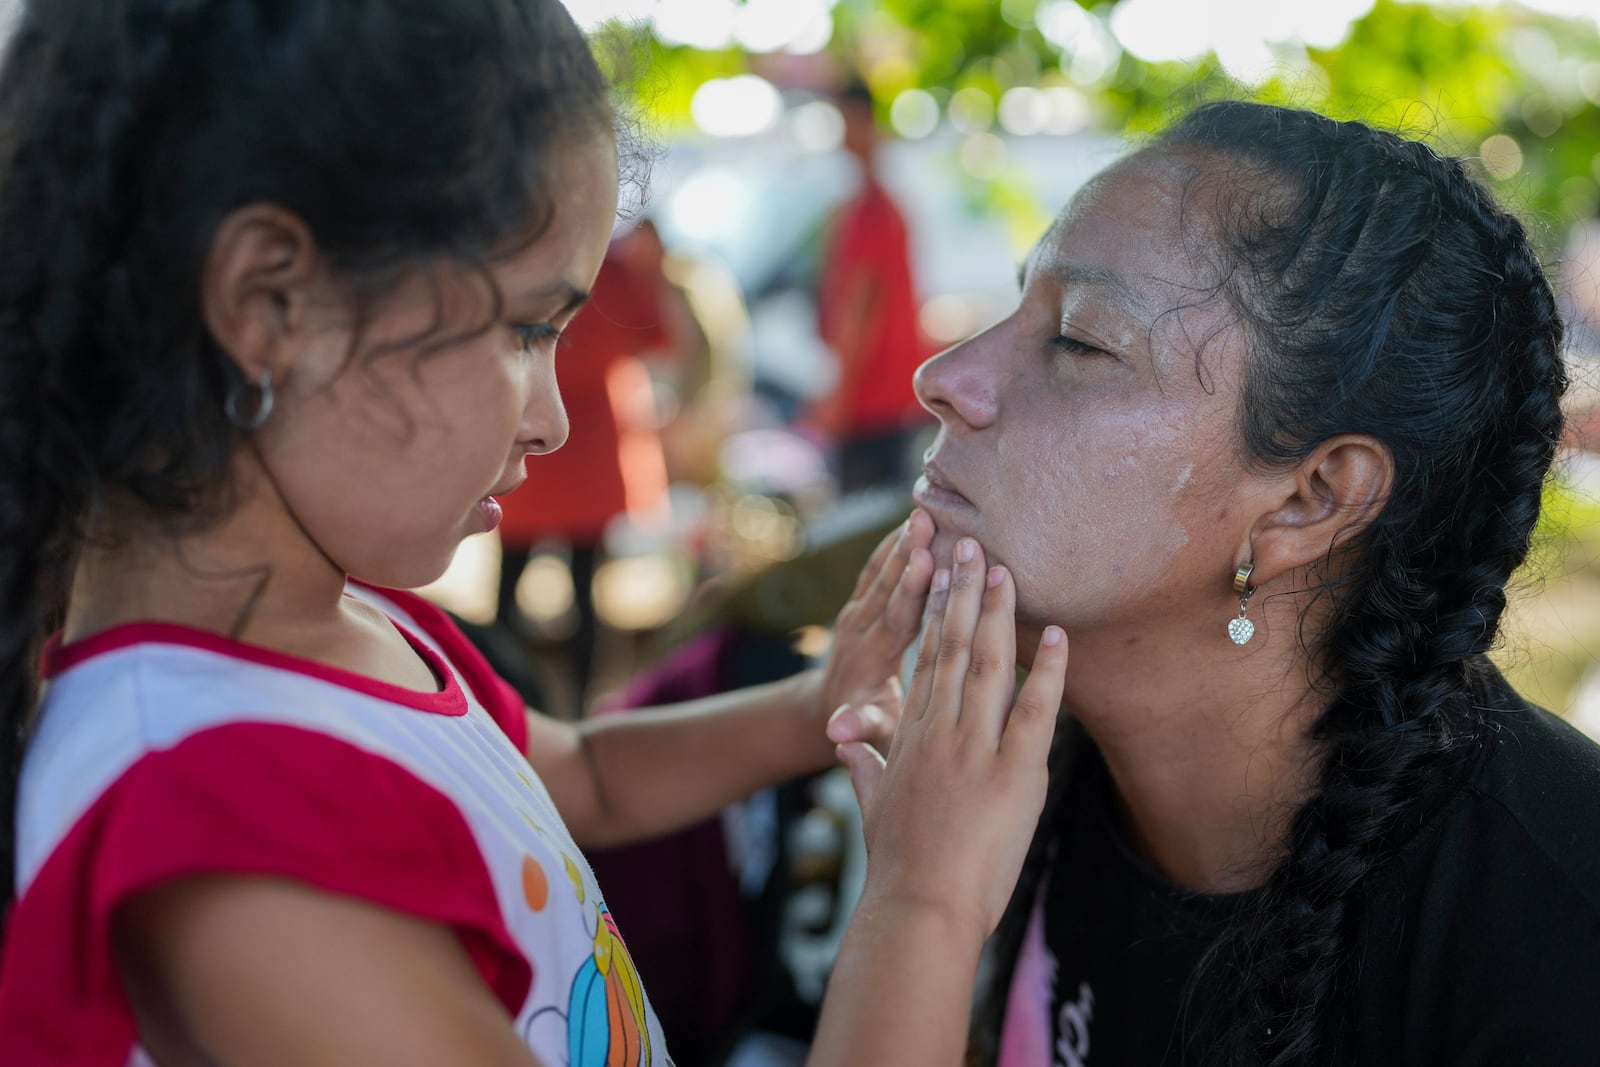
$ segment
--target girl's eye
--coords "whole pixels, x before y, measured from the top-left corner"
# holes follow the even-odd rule
[[[1052,346],[1062,351],[1077,355],[1104,355],[1104,351],[1080,339],[1065,335],[1058,335],[1049,342]]]
[[[553,344],[560,338],[561,330],[548,323],[514,325],[513,329],[524,351],[531,351],[536,347],[544,343]]]

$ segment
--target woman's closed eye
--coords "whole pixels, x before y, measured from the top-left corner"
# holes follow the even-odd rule
[[[1107,351],[1078,337],[1063,334],[1053,337],[1049,343],[1054,347],[1062,351],[1075,355],[1111,355]]]

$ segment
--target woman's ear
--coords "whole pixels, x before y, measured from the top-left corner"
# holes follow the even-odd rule
[[[1377,517],[1386,503],[1394,481],[1394,461],[1388,447],[1376,439],[1364,434],[1344,434],[1327,439],[1308,455],[1284,482],[1284,494],[1278,505],[1260,516],[1250,530],[1250,541],[1241,558],[1253,561],[1251,585],[1257,587],[1291,571],[1327,559],[1335,548]]]
[[[288,372],[292,350],[286,342],[304,325],[311,291],[319,272],[319,254],[310,230],[296,214],[271,204],[251,204],[231,212],[217,229],[202,274],[202,310],[207,326],[218,345],[234,360],[248,381],[256,381],[266,371],[279,380]]]

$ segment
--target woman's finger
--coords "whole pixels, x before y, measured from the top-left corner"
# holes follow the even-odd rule
[[[980,615],[973,635],[961,704],[961,725],[986,739],[993,751],[998,749],[1016,685],[1014,586],[1007,568],[996,564],[985,573]]]

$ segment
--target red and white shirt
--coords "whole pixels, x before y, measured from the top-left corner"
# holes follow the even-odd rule
[[[353,586],[351,592],[386,612],[440,680],[440,691],[425,694],[189,628],[152,622],[121,626],[49,652],[43,706],[23,769],[18,810],[17,899],[8,918],[0,969],[0,1063],[13,1067],[69,1064],[96,1067],[146,1063],[111,947],[110,922],[117,905],[143,890],[181,877],[223,873],[283,877],[447,925],[457,936],[527,1044],[547,1067],[670,1065],[662,1033],[588,866],[523,753],[526,730],[522,700],[494,672],[443,612],[413,595]]]

